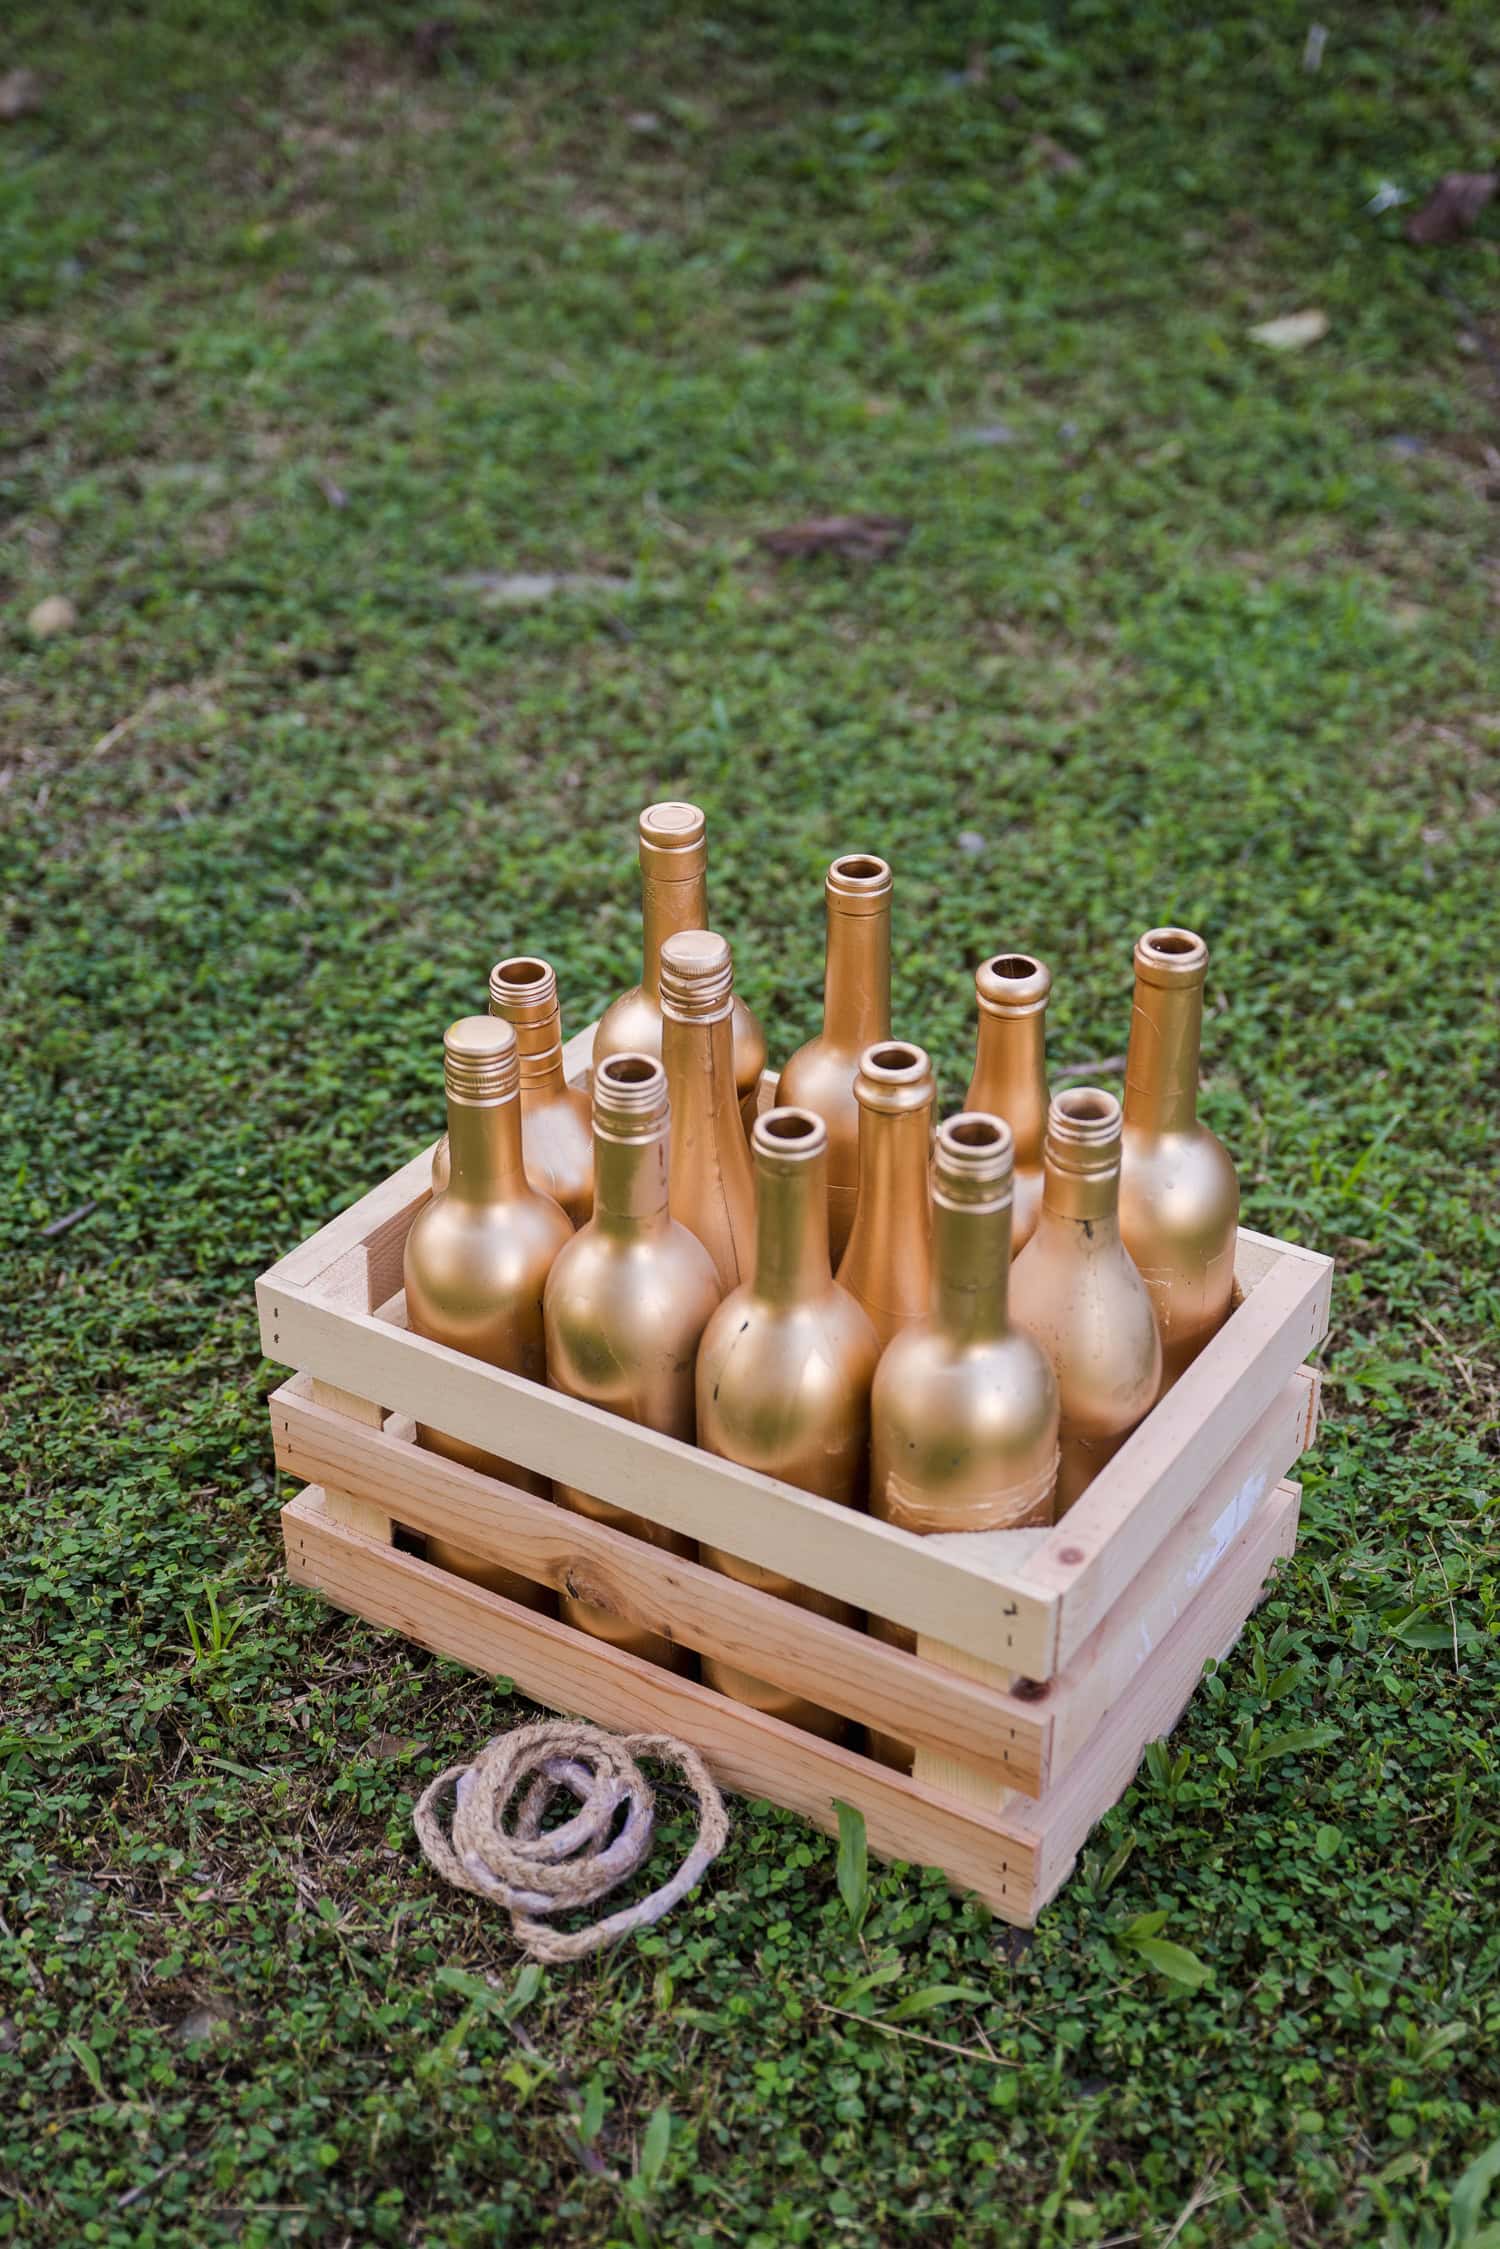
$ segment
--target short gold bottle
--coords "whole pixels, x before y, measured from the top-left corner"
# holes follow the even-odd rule
[[[456,1022],[445,1035],[444,1062],[451,1164],[450,1184],[419,1211],[404,1243],[406,1319],[413,1332],[538,1383],[546,1377],[542,1303],[547,1274],[573,1229],[558,1204],[529,1185],[523,1168],[516,1031],[509,1024],[487,1015]],[[446,1542],[428,1538],[430,1560],[531,1607],[551,1608],[551,1596],[525,1578]],[[548,1493],[547,1479],[434,1429],[418,1425],[418,1440],[424,1447],[533,1492]]]
[[[726,939],[714,933],[688,929],[665,940],[661,955],[662,1054],[671,1102],[670,1207],[673,1218],[694,1233],[712,1257],[724,1293],[735,1287],[749,1271],[754,1249],[754,1178],[736,1094],[732,1030],[732,956]]]
[[[834,860],[825,879],[827,924],[823,1030],[794,1053],[782,1071],[776,1094],[777,1106],[802,1106],[821,1116],[828,1130],[830,1252],[835,1265],[841,1259],[852,1227],[858,1179],[859,1108],[853,1091],[861,1054],[867,1046],[890,1039],[892,871],[884,860],[868,854],[852,854]]]
[[[489,977],[489,1012],[514,1026],[519,1050],[523,1152],[527,1178],[537,1191],[554,1197],[576,1228],[591,1215],[593,1191],[593,1156],[588,1093],[567,1085],[562,1069],[562,1040],[556,976],[550,964],[538,958],[517,956],[496,964]],[[434,1195],[447,1186],[451,1161],[446,1134],[433,1150],[432,1185]]]
[[[1162,1392],[1170,1388],[1229,1315],[1232,1300],[1240,1194],[1235,1167],[1218,1137],[1198,1120],[1197,1107],[1203,992],[1209,950],[1200,936],[1169,926],[1148,931],[1135,946],[1135,994],[1127,1060],[1120,1194],[1120,1232],[1151,1293],[1163,1342]]]
[[[593,1217],[560,1251],[548,1280],[544,1305],[548,1384],[656,1431],[692,1442],[695,1436],[694,1365],[699,1339],[722,1294],[713,1262],[697,1238],[670,1217],[668,1206],[668,1091],[661,1061],[645,1055],[619,1055],[602,1061],[593,1077],[596,1197]],[[688,1667],[686,1651],[597,1604],[563,1594],[562,1617],[608,1643],[679,1671]],[[692,1556],[693,1542],[573,1487],[555,1484],[558,1503],[679,1554]]]
[[[1121,1131],[1121,1106],[1112,1095],[1096,1089],[1075,1089],[1056,1096],[1051,1103],[1046,1138],[1044,1196],[1037,1230],[1011,1271],[1011,1314],[1043,1347],[1059,1380],[1061,1448],[1055,1513],[1064,1514],[1149,1410],[1157,1395],[1161,1366],[1160,1340],[1149,1292],[1121,1240],[1118,1210]]]
[[[1018,1528],[1051,1521],[1058,1465],[1060,1401],[1052,1367],[1035,1339],[1010,1323],[1008,1308],[1012,1211],[1012,1135],[1008,1125],[995,1116],[968,1113],[946,1120],[936,1132],[933,1170],[933,1285],[930,1315],[895,1338],[880,1359],[872,1396],[871,1513],[917,1534]],[[901,1769],[911,1769],[911,1746],[871,1730],[870,1753]],[[870,1631],[893,1645],[915,1648],[915,1634],[885,1619],[871,1618]]]
[[[1000,953],[983,962],[976,972],[978,1031],[975,1063],[966,1101],[967,1110],[998,1115],[1010,1126],[1014,1144],[1012,1256],[1018,1256],[1034,1232],[1042,1200],[1043,1150],[1049,1099],[1045,1060],[1046,1011],[1051,985],[1051,972],[1041,961],[1022,953]]]
[[[708,929],[706,869],[705,817],[700,807],[675,801],[648,806],[639,816],[639,853],[642,881],[643,959],[641,984],[612,1001],[597,1025],[593,1053],[595,1065],[613,1052],[640,1051],[659,1056],[662,1050],[661,955],[663,944],[676,933]],[[760,1079],[766,1066],[766,1040],[760,1024],[738,996],[733,1001],[734,1081],[747,1135],[758,1107]]]
[[[920,1047],[903,1041],[873,1044],[862,1053],[853,1091],[859,1108],[859,1178],[854,1222],[837,1276],[866,1312],[883,1347],[900,1331],[927,1316],[931,1282],[931,1225],[929,1167],[935,1087],[929,1055]]]
[[[723,1301],[705,1331],[696,1369],[699,1444],[725,1458],[849,1506],[864,1505],[870,1388],[880,1350],[874,1329],[857,1304],[833,1279],[827,1247],[827,1126],[810,1111],[778,1107],[759,1117],[751,1135],[756,1167],[757,1221],[753,1276]],[[714,1658],[704,1657],[703,1678],[728,1696],[833,1740],[844,1736],[845,1720],[830,1711]],[[727,1574],[822,1615],[851,1621],[847,1605],[725,1552],[705,1548],[701,1558]]]

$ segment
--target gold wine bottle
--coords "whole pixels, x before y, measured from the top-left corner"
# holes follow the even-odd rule
[[[1228,1317],[1232,1297],[1239,1210],[1238,1180],[1232,1161],[1217,1136],[1197,1119],[1197,1099],[1203,992],[1209,950],[1200,936],[1171,927],[1149,930],[1135,945],[1135,993],[1127,1060],[1120,1193],[1120,1233],[1152,1296],[1163,1344],[1162,1391],[1169,1388]]]
[[[754,1179],[736,1095],[732,1031],[732,955],[726,939],[712,932],[686,929],[668,938],[662,946],[660,991],[663,1020],[662,1058],[668,1082],[672,1120],[669,1173],[671,1216],[697,1236],[712,1257],[724,1292],[734,1288],[749,1269],[754,1247]]]
[[[1061,1447],[1055,1513],[1062,1516],[1150,1409],[1159,1389],[1161,1341],[1148,1291],[1121,1239],[1118,1212],[1121,1129],[1121,1107],[1112,1095],[1096,1089],[1076,1089],[1056,1096],[1050,1106],[1045,1146],[1044,1197],[1037,1230],[1015,1264],[1011,1279],[1012,1316],[1038,1340],[1056,1372],[1060,1393]]]
[[[515,1027],[519,1052],[523,1155],[528,1180],[537,1191],[554,1197],[575,1227],[585,1222],[592,1208],[592,1142],[588,1093],[567,1085],[562,1069],[562,1041],[556,975],[549,963],[535,957],[513,957],[496,964],[489,979],[489,1012]],[[446,1134],[433,1150],[432,1185],[434,1195],[447,1186],[451,1161]]]
[[[978,1031],[975,1063],[965,1105],[968,1111],[998,1115],[1009,1125],[1015,1143],[1011,1256],[1017,1256],[1034,1233],[1042,1200],[1043,1150],[1049,1099],[1045,1062],[1045,1022],[1052,975],[1042,962],[1021,953],[1001,953],[982,963],[976,972]]]
[[[450,1184],[419,1211],[406,1237],[404,1263],[407,1321],[413,1332],[540,1384],[545,1374],[542,1302],[548,1271],[573,1229],[558,1204],[529,1185],[523,1168],[517,1042],[513,1027],[491,1016],[461,1019],[444,1036],[444,1062],[451,1164]],[[444,1541],[428,1538],[429,1559],[531,1607],[551,1607],[551,1597],[529,1580]],[[418,1425],[418,1441],[427,1448],[532,1492],[548,1493],[547,1479],[439,1431]]]
[[[944,1121],[936,1135],[933,1170],[933,1285],[930,1315],[897,1336],[882,1355],[872,1395],[871,1514],[915,1533],[1008,1529],[1050,1522],[1058,1467],[1059,1407],[1057,1381],[1039,1344],[1009,1321],[1013,1135],[1007,1124],[995,1116],[964,1114]],[[912,1764],[911,1746],[871,1730],[870,1753],[904,1770]],[[907,1628],[872,1616],[869,1630],[894,1645],[915,1648],[915,1635]]]
[[[640,1050],[656,1056],[662,1052],[661,955],[663,944],[676,933],[708,929],[706,870],[705,816],[699,807],[675,801],[648,806],[639,816],[639,854],[642,880],[643,960],[641,984],[612,1001],[597,1025],[593,1053],[595,1065],[612,1053]],[[733,1001],[734,1076],[746,1134],[758,1108],[760,1080],[766,1065],[766,1040],[760,1024],[738,996]]]
[[[890,1038],[892,877],[888,863],[872,855],[854,854],[834,860],[825,878],[827,924],[823,1030],[794,1053],[782,1071],[776,1094],[777,1106],[802,1106],[821,1116],[828,1129],[829,1213],[830,1252],[835,1265],[842,1258],[853,1222],[858,1176],[859,1110],[853,1087],[864,1048]]]
[[[668,1206],[668,1088],[662,1063],[647,1055],[617,1055],[602,1061],[592,1077],[596,1194],[593,1218],[561,1249],[548,1278],[544,1309],[548,1384],[654,1430],[691,1442],[695,1435],[694,1362],[701,1334],[722,1293],[711,1257],[694,1235],[670,1217]],[[680,1671],[685,1653],[673,1643],[595,1604],[563,1594],[563,1618],[613,1645]],[[693,1542],[573,1487],[555,1484],[558,1503],[679,1554],[692,1556]]]
[[[828,1128],[812,1111],[778,1107],[761,1115],[753,1128],[757,1213],[753,1276],[724,1300],[705,1330],[697,1366],[698,1440],[705,1450],[849,1506],[864,1505],[870,1388],[880,1348],[866,1314],[831,1276],[827,1222]],[[846,1732],[842,1717],[714,1658],[703,1658],[704,1681],[737,1700],[831,1739]],[[841,1622],[852,1619],[847,1605],[726,1552],[705,1548],[701,1558],[726,1574]]]
[[[861,1056],[854,1091],[859,1110],[859,1172],[855,1218],[837,1277],[868,1313],[883,1347],[904,1328],[925,1317],[929,1307],[931,1264],[931,1217],[928,1179],[935,1085],[929,1057],[921,1047],[903,1041],[870,1045]]]

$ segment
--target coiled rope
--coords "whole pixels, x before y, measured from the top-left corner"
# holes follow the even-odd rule
[[[538,1961],[575,1960],[659,1920],[692,1889],[728,1840],[728,1819],[721,1795],[698,1751],[668,1735],[619,1736],[585,1723],[540,1721],[494,1737],[468,1765],[453,1766],[430,1783],[414,1809],[414,1829],[428,1862],[451,1884],[506,1907],[517,1941]],[[635,1873],[650,1853],[655,1823],[655,1793],[635,1760],[644,1755],[677,1766],[697,1798],[699,1821],[696,1841],[674,1874],[645,1898],[571,1934],[554,1930],[541,1918],[593,1905]],[[566,1790],[581,1807],[567,1822],[544,1832],[542,1823],[555,1798]],[[456,1789],[450,1832],[445,1834],[437,1806],[451,1783]],[[622,1805],[627,1813],[618,1834],[610,1835]]]

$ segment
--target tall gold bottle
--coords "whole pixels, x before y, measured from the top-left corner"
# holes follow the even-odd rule
[[[597,1025],[593,1054],[595,1064],[613,1053],[635,1051],[662,1054],[661,955],[663,944],[676,933],[708,929],[706,870],[705,816],[699,806],[666,801],[646,808],[639,815],[639,854],[642,880],[643,960],[641,984],[612,1001]],[[744,1130],[748,1135],[758,1104],[759,1081],[766,1065],[766,1040],[760,1024],[738,996],[733,1001],[734,1074]]]
[[[1011,1129],[1014,1144],[1012,1257],[1018,1256],[1035,1231],[1042,1200],[1044,1142],[1049,1098],[1045,1061],[1045,1020],[1052,979],[1048,967],[1031,956],[1006,952],[990,958],[977,969],[978,1031],[975,1064],[965,1104],[968,1111],[999,1115]]]
[[[835,1265],[842,1257],[853,1223],[858,1177],[859,1109],[853,1089],[863,1049],[890,1038],[892,877],[888,863],[870,854],[853,854],[834,860],[825,879],[827,925],[823,1032],[794,1052],[781,1073],[776,1098],[778,1106],[802,1106],[821,1116],[828,1129],[829,1213],[830,1252]]]
[[[1162,1392],[1169,1388],[1228,1317],[1232,1301],[1240,1193],[1234,1164],[1217,1136],[1197,1119],[1197,1101],[1203,994],[1209,950],[1200,936],[1171,927],[1149,930],[1135,945],[1135,994],[1127,1060],[1120,1194],[1121,1236],[1150,1290],[1163,1342]]]
[[[777,1108],[759,1117],[751,1134],[756,1168],[757,1221],[753,1276],[724,1300],[705,1331],[696,1368],[699,1444],[722,1457],[848,1505],[864,1504],[870,1388],[880,1349],[869,1318],[831,1275],[827,1219],[828,1133],[823,1120],[805,1109]],[[703,1658],[703,1678],[728,1696],[831,1739],[843,1736],[846,1722],[833,1713],[712,1657]],[[847,1605],[725,1552],[704,1548],[701,1559],[731,1576],[842,1622],[852,1618]]]
[[[709,1252],[726,1293],[748,1273],[754,1249],[754,1179],[736,1094],[732,1032],[732,955],[726,939],[714,933],[688,929],[665,940],[661,954],[662,1055],[671,1101],[670,1206],[672,1217],[695,1234]]]
[[[460,1020],[444,1036],[444,1062],[451,1164],[450,1184],[418,1212],[404,1246],[407,1321],[413,1332],[539,1383],[546,1376],[542,1300],[549,1269],[573,1230],[560,1206],[528,1184],[523,1165],[516,1032],[507,1022],[483,1015]],[[429,1538],[428,1555],[434,1562],[532,1607],[551,1607],[551,1596],[523,1577],[446,1542]],[[545,1478],[421,1424],[417,1439],[426,1448],[539,1494],[550,1489]]]
[[[561,1023],[555,972],[544,959],[516,956],[495,964],[489,979],[489,1012],[515,1027],[519,1052],[523,1155],[528,1180],[537,1191],[554,1197],[576,1228],[590,1216],[593,1196],[593,1156],[588,1093],[568,1085],[563,1075]],[[435,1195],[447,1186],[451,1159],[446,1135],[433,1151],[432,1186]]]
[[[596,1197],[593,1217],[560,1251],[547,1282],[544,1310],[548,1384],[652,1429],[692,1442],[695,1434],[694,1361],[700,1337],[722,1294],[712,1259],[694,1235],[671,1218],[668,1207],[668,1088],[661,1061],[645,1055],[620,1055],[601,1062],[593,1078]],[[679,1671],[687,1666],[684,1650],[599,1606],[565,1594],[560,1601],[563,1618],[609,1643]],[[693,1542],[573,1487],[556,1484],[553,1495],[564,1506],[682,1555],[693,1555]]]
[[[1045,1145],[1044,1197],[1037,1230],[1011,1272],[1012,1316],[1038,1340],[1057,1374],[1060,1398],[1061,1450],[1055,1512],[1063,1515],[1149,1410],[1157,1395],[1161,1369],[1161,1345],[1151,1298],[1121,1239],[1118,1208],[1122,1119],[1120,1105],[1111,1094],[1093,1089],[1076,1089],[1056,1096],[1051,1103]]]
[[[933,1170],[933,1285],[930,1315],[895,1338],[880,1359],[872,1396],[871,1514],[916,1533],[1017,1528],[1050,1521],[1058,1467],[1059,1407],[1057,1381],[1038,1343],[1008,1319],[1013,1145],[1010,1127],[997,1117],[967,1113],[944,1121],[936,1135]],[[871,1753],[900,1769],[911,1769],[911,1746],[871,1730]],[[915,1648],[915,1634],[887,1620],[872,1617],[869,1630],[894,1645]]]
[[[928,1178],[935,1088],[930,1060],[924,1049],[903,1041],[872,1045],[861,1055],[854,1091],[859,1110],[859,1176],[854,1222],[838,1274],[839,1281],[865,1309],[883,1346],[928,1312],[931,1280],[931,1219]]]

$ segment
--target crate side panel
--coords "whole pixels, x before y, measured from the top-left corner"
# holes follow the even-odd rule
[[[959,1749],[1005,1787],[1035,1796],[1046,1780],[1051,1716],[805,1610],[406,1442],[397,1433],[357,1425],[321,1408],[299,1382],[276,1392],[270,1403],[278,1466],[308,1483],[363,1494],[372,1516],[435,1535],[702,1653],[710,1653],[855,1719],[885,1725],[907,1724],[928,1744]]]
[[[1031,1918],[1034,1894],[1032,1846],[1015,1844],[998,1823],[983,1821],[858,1755],[822,1742],[406,1555],[328,1522],[315,1486],[282,1510],[288,1568],[295,1581],[322,1593],[336,1605],[481,1672],[511,1678],[537,1702],[620,1730],[674,1733],[698,1746],[722,1785],[793,1809],[832,1835],[837,1829],[835,1801],[853,1804],[863,1812],[871,1846],[880,1856],[939,1866],[1004,1917],[1025,1924]]]

